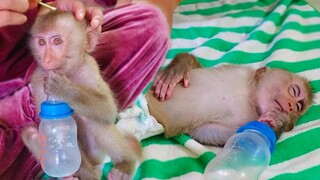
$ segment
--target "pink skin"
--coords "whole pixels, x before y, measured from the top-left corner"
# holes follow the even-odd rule
[[[27,21],[27,17],[24,13],[29,9],[33,9],[37,4],[39,0],[2,0],[0,4],[0,18],[1,16],[0,23],[0,28],[3,27],[11,25],[20,25],[26,22]]]
[[[61,66],[61,61],[56,60],[58,59],[62,59],[63,54],[66,54],[61,52],[64,48],[65,50],[64,43],[65,38],[64,40],[62,37],[54,35],[49,34],[44,36],[39,36],[35,38],[35,44],[38,51],[42,56],[41,59],[43,59],[43,61],[41,61],[41,67],[43,67],[45,71],[52,70],[53,70]]]
[[[164,101],[170,98],[176,85],[180,82],[182,81],[183,85],[183,87],[189,87],[190,79],[190,73],[189,71],[184,73],[185,74],[181,74],[175,73],[177,72],[162,70],[164,71],[160,71],[156,76],[153,83],[152,89],[155,89],[155,97],[157,97],[160,101]]]

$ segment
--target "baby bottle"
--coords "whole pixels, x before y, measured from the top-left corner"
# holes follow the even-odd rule
[[[267,125],[261,122],[256,121],[252,121],[243,126],[238,129],[236,134],[229,138],[222,150],[207,166],[205,170],[205,175],[206,179],[211,180],[257,180],[260,176],[264,170],[269,164],[271,155],[273,153],[276,141],[276,136],[273,130]]]
[[[67,103],[60,101],[58,101],[52,98],[47,98],[49,99],[41,104],[41,111],[39,115],[41,119],[39,127],[41,150],[40,162],[42,167],[43,171],[50,176],[55,177],[62,177],[69,176],[73,174],[79,169],[81,161],[81,157],[77,141],[77,126],[75,121],[71,115],[73,114],[73,110],[69,107]]]

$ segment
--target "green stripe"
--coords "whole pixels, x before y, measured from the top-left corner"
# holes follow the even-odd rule
[[[202,48],[203,46],[207,47],[221,51],[225,52],[230,50],[238,44],[239,43],[233,43],[229,42],[219,39],[213,39],[208,41],[203,44],[202,43]]]
[[[173,138],[178,142],[180,143],[178,144],[184,145],[185,145],[185,144],[187,141],[193,139],[191,137],[185,134],[181,134],[183,135],[180,135]]]
[[[282,33],[287,30],[293,30],[299,32],[303,34],[313,33],[315,32],[319,32],[320,24],[313,25],[307,26],[303,26],[300,24],[295,22],[291,22],[282,26],[281,28],[277,33],[273,34],[269,34],[265,32],[262,30],[258,30],[254,32],[251,33],[248,39],[249,40],[256,40],[262,43],[271,43],[276,37]]]
[[[198,27],[194,26],[196,27],[182,28],[173,28],[171,37],[172,39],[177,38],[181,38],[185,37],[187,39],[194,39],[199,37],[203,37],[208,38],[221,32],[225,32],[248,33],[252,31],[257,26],[246,26],[229,28],[227,27],[216,27],[208,26]],[[288,22],[284,24],[282,24],[281,29],[289,29],[298,30],[305,33],[312,32],[318,32],[317,29],[318,31],[320,25],[315,25],[303,26],[300,24],[296,22]],[[263,22],[267,21],[272,22],[277,25],[281,24],[285,20],[287,16],[292,15],[293,14],[286,15],[286,16],[282,16],[278,13],[271,13]],[[303,18],[316,17],[320,17],[315,15],[315,13],[311,15],[310,16],[311,12],[299,11],[298,10],[294,11],[290,11],[295,13]],[[261,22],[259,25],[262,24]],[[190,35],[191,37],[187,36]],[[315,26],[317,27],[312,27]]]
[[[202,38],[211,38],[222,32],[230,32],[242,34],[250,34],[249,38],[247,39],[255,40],[259,40],[260,42],[269,43],[273,41],[276,36],[286,30],[294,30],[304,34],[319,32],[320,26],[320,24],[308,25],[302,25],[296,22],[289,22],[285,24],[284,24],[279,31],[275,34],[269,34],[265,32],[262,30],[257,30],[253,32],[254,28],[255,27],[248,27],[250,26],[244,27],[229,28],[209,27],[198,27],[187,29],[173,29],[172,34],[172,39],[177,39],[179,38],[191,40],[201,37]],[[172,51],[172,49],[169,50]]]
[[[282,174],[268,180],[316,180],[320,179],[320,165],[318,165],[313,167],[312,167],[308,169],[295,173],[288,173]]]
[[[113,167],[114,166],[112,162],[108,162],[110,163],[105,163],[102,170],[102,174],[100,179],[103,180],[107,180],[108,179],[107,176],[109,172],[110,172]]]
[[[250,32],[255,28],[251,26],[243,26],[241,27],[230,28],[216,27],[202,27],[182,28],[174,28],[172,29],[171,38],[174,39],[178,38],[187,39],[195,39],[200,37],[205,38],[210,38],[218,34],[218,33],[225,32],[245,33],[246,34]]]
[[[291,3],[294,5],[307,5],[308,3],[304,0],[295,0]]]
[[[271,49],[265,52],[259,53],[250,53],[242,51],[233,51],[226,54],[219,59],[214,59],[210,60],[202,58],[198,58],[200,63],[205,67],[211,67],[215,65],[220,63],[225,62],[236,64],[245,64],[257,62],[260,62],[264,60],[268,57],[275,51],[281,49],[287,49],[295,51],[304,51],[320,47],[320,40],[305,42],[300,42],[290,39],[281,39],[274,44]]]
[[[194,15],[192,14],[207,16],[216,14],[221,13],[226,13],[231,11],[234,10],[241,11],[235,13],[225,14],[225,16],[234,17],[263,17],[267,14],[272,15],[270,14],[277,13],[279,16],[278,12],[266,12],[262,10],[256,10],[252,9],[253,6],[257,6],[261,8],[266,7],[271,5],[276,1],[272,1],[265,3],[260,1],[258,2],[250,2],[234,4],[225,4],[221,6],[206,8],[208,9],[200,9],[189,11],[180,12],[181,14],[188,15]],[[300,14],[300,15],[304,14],[306,16],[302,16],[306,18],[319,16],[319,13],[316,11],[302,11],[292,8],[291,8],[284,12],[287,14]],[[304,5],[307,3],[303,2],[294,3],[290,2],[293,0],[281,0],[275,7],[282,5],[289,7],[291,6],[289,5]],[[273,19],[271,15],[270,17],[266,19],[270,20]],[[276,8],[272,9],[275,10]]]
[[[272,155],[270,165],[278,164],[279,163],[301,156],[314,150],[319,148],[320,146],[320,141],[316,140],[312,141],[311,139],[314,139],[314,137],[320,137],[320,128],[314,128],[316,129],[311,129],[308,131],[296,135],[276,144],[275,152]],[[303,144],[303,146],[298,146],[300,148],[296,148],[292,149],[292,148]]]
[[[187,157],[178,158],[173,160],[165,161],[165,162],[153,159],[144,161],[138,168],[136,174],[134,178],[135,180],[139,180],[145,178],[167,179],[170,178],[175,177],[191,172],[198,172],[203,173],[205,168],[206,164],[208,164],[211,159],[213,159],[214,155],[212,152],[206,152],[197,158]]]
[[[277,61],[279,60],[272,61],[267,63],[266,66],[273,68],[279,68],[287,70],[294,73],[297,73],[309,70],[320,68],[320,58],[316,58],[318,59],[307,60],[303,60],[295,62],[289,62]],[[313,91],[316,92],[318,91]]]
[[[243,11],[234,13],[227,14],[224,16],[235,18],[245,17],[249,17],[262,18],[266,16],[268,12],[266,12],[262,10],[245,10],[247,11]],[[306,18],[319,17],[319,12],[315,11],[303,11],[296,9],[288,9],[290,10],[286,11],[286,14],[294,15],[298,15],[302,17],[302,18]],[[270,14],[275,13],[273,14],[278,14],[278,16],[281,15],[277,12],[270,12]],[[272,18],[270,18],[267,20],[272,20]]]
[[[229,17],[236,18],[247,17],[251,17],[260,18],[265,17],[265,16],[267,12],[266,12],[262,10],[244,10],[244,11],[233,13],[227,14],[224,16]]]
[[[300,32],[305,34],[310,33],[319,32],[320,26],[320,24],[313,25],[303,26],[298,23],[292,22],[291,22],[284,25],[277,34],[277,35],[281,33],[286,30],[296,30]],[[255,31],[250,35],[248,39],[255,40],[259,41],[263,43],[269,43],[273,41],[276,35],[271,35],[266,33],[262,31]],[[223,51],[227,51],[228,47],[231,50],[234,45],[235,47],[234,43],[227,42],[220,39],[213,39],[207,41],[208,46],[212,46],[216,49]],[[189,52],[195,49],[196,48],[183,48],[179,49],[170,49],[168,53],[166,58],[169,59],[173,59],[174,56],[179,53],[185,52]],[[217,31],[218,29],[223,30],[220,28],[212,28],[207,31],[203,30],[204,34],[204,38],[210,38],[210,33],[220,33]],[[231,32],[236,32],[238,29],[237,33],[241,33],[240,30],[248,31],[249,29],[237,28],[231,28],[227,30]],[[190,39],[194,39],[197,37],[192,37],[192,33],[189,36]],[[184,36],[189,33],[184,33],[186,34],[181,34],[181,36]],[[301,42],[297,42],[299,46]],[[249,28],[253,30],[252,26]],[[210,30],[214,30],[212,32],[208,31]],[[182,37],[185,39],[188,37]]]
[[[313,105],[315,106],[311,106],[307,112],[302,116],[301,116],[296,124],[297,125],[301,125],[315,120],[319,120],[320,118],[320,105]]]
[[[293,14],[298,15],[304,18],[306,18],[319,17],[320,13],[319,15],[319,12],[313,10],[309,11],[303,11],[296,9],[289,9],[287,12],[287,14]]]
[[[182,2],[178,5],[182,5],[193,4],[204,3],[217,1],[219,0],[182,0]]]
[[[251,8],[255,6],[261,7],[265,7],[270,5],[273,4],[269,2],[265,3],[261,1],[257,1],[259,2],[251,2],[232,4],[225,4],[220,6],[214,7],[210,7],[206,9],[200,9],[189,11],[179,12],[182,14],[187,15],[191,15],[195,14],[204,16],[208,16],[220,13],[225,13],[234,10],[246,10]]]
[[[153,136],[149,138],[142,140],[141,143],[142,147],[146,147],[146,146],[155,144],[162,145],[176,145],[180,143],[178,142],[173,138],[166,138],[165,139],[164,134],[160,134],[160,135]]]
[[[313,87],[313,92],[315,93],[320,91],[320,80],[315,80],[317,81],[312,81],[311,84],[312,89]],[[317,64],[314,66],[319,65],[320,65],[320,63],[318,64]]]

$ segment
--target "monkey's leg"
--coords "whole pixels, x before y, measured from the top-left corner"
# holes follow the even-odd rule
[[[85,151],[86,148],[80,146],[81,158],[81,164],[79,170],[71,177],[78,177],[81,179],[99,180],[101,176],[100,169],[95,167],[95,165],[90,162],[87,154]]]
[[[193,138],[199,142],[204,144],[209,145],[223,146],[225,143],[235,132],[226,127],[219,125],[211,123],[207,123],[197,127],[190,133],[189,133]]]
[[[108,125],[87,120],[80,120],[77,121],[79,131],[78,135],[79,143],[85,152],[91,164],[100,165],[104,160],[106,155],[110,156],[115,165],[114,167],[119,171],[113,171],[113,173],[118,174],[117,176],[131,175],[134,170],[135,163],[141,152],[141,147],[139,141],[132,137],[121,134],[119,130],[113,125]]]
[[[182,53],[175,56],[175,57],[169,65],[164,70],[160,70],[156,75],[154,79],[152,88],[154,91],[155,96],[162,101],[166,100],[166,99],[170,98],[177,83],[182,82],[184,87],[188,87],[189,85],[190,77],[190,73],[191,69],[197,68],[201,67],[197,60],[193,55],[186,53]]]
[[[126,174],[132,174],[134,170],[135,163],[138,157],[140,156],[141,152],[141,147],[138,141],[134,138],[129,136],[125,136],[121,134],[119,130],[113,125],[108,125],[105,129],[104,138],[103,136],[99,136],[96,140],[96,141],[100,147],[101,146],[107,153],[111,158],[115,165],[115,168]]]

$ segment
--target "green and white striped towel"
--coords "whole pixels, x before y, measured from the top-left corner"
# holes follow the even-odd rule
[[[315,103],[305,115],[299,119],[295,128],[290,132],[284,133],[278,141],[269,166],[260,177],[261,180],[269,179],[276,180],[306,179],[315,180],[320,179],[320,68],[320,13],[310,6],[307,2],[300,0],[283,0],[279,1],[269,0],[260,1],[254,0],[183,0],[174,15],[171,48],[168,53],[164,66],[170,62],[177,53],[184,52],[190,52],[197,57],[202,65],[209,68],[221,63],[231,63],[252,66],[256,68],[265,66],[282,68],[304,76],[310,80],[315,94]],[[166,140],[161,134],[142,140],[143,150],[143,160],[137,165],[136,173],[133,179],[203,179],[202,174],[207,164],[221,148],[203,146],[187,136],[183,135]],[[106,174],[110,168],[110,162],[103,167],[104,173],[102,179],[106,179]]]

